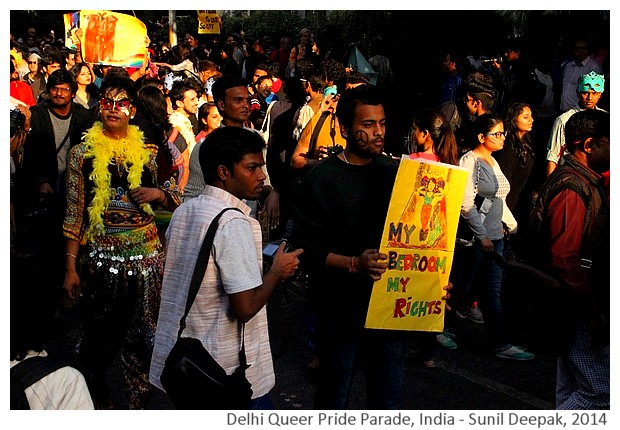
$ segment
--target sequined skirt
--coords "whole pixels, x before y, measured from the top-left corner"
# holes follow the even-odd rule
[[[144,320],[147,326],[155,325],[158,311],[165,257],[155,222],[143,227],[98,237],[95,242],[88,244],[88,250],[84,256],[83,290],[84,302],[88,303],[92,317],[102,317],[107,312],[116,312],[120,307],[132,313],[132,319]]]

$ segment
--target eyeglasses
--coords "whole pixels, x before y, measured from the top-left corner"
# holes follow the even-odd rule
[[[100,105],[101,109],[108,110],[114,110],[115,108],[119,110],[122,109],[128,109],[131,105],[131,101],[128,99],[114,100],[107,98],[102,98],[100,101]]]
[[[28,61],[27,64],[31,64],[36,65],[38,64],[38,61]]]
[[[506,135],[507,134],[503,131],[497,131],[499,132],[487,133],[484,135],[489,136],[493,136],[498,139],[501,139],[501,137],[505,137]]]
[[[71,88],[61,87],[52,87],[50,90],[50,92],[62,93],[67,94],[71,93]]]

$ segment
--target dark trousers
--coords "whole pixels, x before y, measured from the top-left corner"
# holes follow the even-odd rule
[[[353,379],[359,363],[363,363],[365,375],[367,400],[367,409],[400,409],[402,398],[403,381],[406,347],[406,340],[404,332],[383,330],[361,330],[358,334],[338,333],[337,327],[319,329],[318,334],[319,376],[314,409],[346,409]]]

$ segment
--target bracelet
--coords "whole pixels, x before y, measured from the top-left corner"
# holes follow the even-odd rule
[[[356,268],[355,267],[354,261],[355,257],[353,255],[351,258],[351,264],[349,269],[349,273],[356,273],[358,272]]]
[[[77,256],[68,252],[67,251],[66,256],[74,257],[73,258],[77,260]]]

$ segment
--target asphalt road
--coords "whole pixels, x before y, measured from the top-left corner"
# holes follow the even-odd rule
[[[417,357],[417,347],[414,334],[410,336],[409,353],[406,366],[403,410],[554,410],[555,372],[555,358],[531,348],[536,355],[533,361],[521,362],[496,358],[486,337],[483,325],[456,318],[447,324],[455,335],[459,347],[455,350],[448,350],[438,346],[435,359],[437,366],[431,369],[423,367]],[[276,410],[313,410],[315,387],[313,375],[306,370],[309,354],[307,346],[307,332],[305,323],[306,299],[304,287],[292,286],[285,290],[280,289],[269,304],[270,330],[276,377],[276,385],[270,394]],[[75,344],[81,333],[79,322],[73,309],[64,309],[57,335],[47,348],[50,353],[73,354]],[[127,403],[121,385],[120,369],[117,361],[109,373],[109,378],[115,409],[127,409]],[[350,400],[350,409],[365,409],[365,392],[362,372],[357,372]],[[164,393],[157,390],[146,409],[157,410],[174,409]]]

